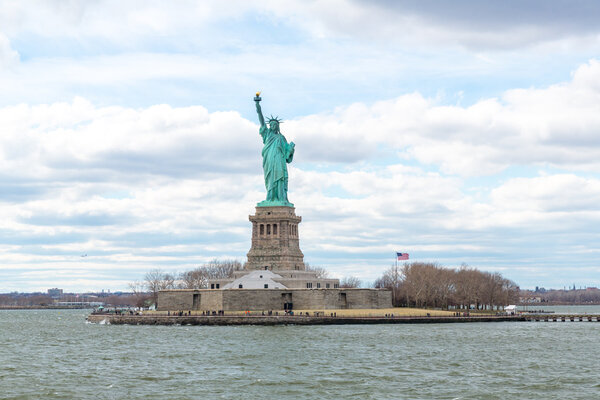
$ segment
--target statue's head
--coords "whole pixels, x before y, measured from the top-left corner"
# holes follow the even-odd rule
[[[268,121],[270,129],[279,133],[280,132],[280,128],[279,126],[283,121],[279,119],[277,118],[279,117],[273,117],[271,116]]]

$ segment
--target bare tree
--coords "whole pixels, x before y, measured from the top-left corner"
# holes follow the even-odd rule
[[[203,289],[208,287],[208,281],[214,279],[224,279],[233,277],[234,272],[242,269],[242,265],[239,261],[233,260],[227,260],[221,261],[215,259],[193,270],[182,272],[179,277],[180,280],[179,287],[185,289]]]
[[[361,282],[358,278],[354,277],[344,277],[340,282],[340,287],[343,288],[356,288],[360,287],[361,283]]]
[[[452,269],[441,268],[437,268],[434,281],[435,285],[435,292],[434,307],[439,307],[448,309],[450,304],[453,303],[454,297],[455,283],[456,271]]]
[[[504,284],[503,291],[505,294],[504,305],[517,304],[519,301],[519,295],[520,289],[518,285],[514,282],[508,279],[504,279],[503,286]]]
[[[317,266],[312,266],[307,263],[305,263],[306,271],[308,271],[316,273],[316,277],[320,279],[323,278],[327,278],[329,275],[328,271],[325,268]]]
[[[208,279],[220,279],[231,278],[234,272],[242,269],[242,265],[239,261],[235,260],[226,260],[222,261],[214,259],[202,267],[205,269],[206,273]]]
[[[180,282],[179,287],[183,289],[203,289],[208,287],[208,280],[206,272],[203,267],[199,267],[193,270],[183,272],[180,276]]]
[[[175,278],[173,274],[166,273],[159,269],[155,269],[148,272],[145,276],[145,287],[147,291],[151,293],[152,298],[156,307],[158,307],[158,293],[160,290],[171,289],[175,288]]]
[[[480,297],[479,288],[477,283],[479,274],[479,271],[469,267],[464,263],[456,273],[455,280],[455,303],[463,308],[469,309],[471,304],[478,304],[480,301]]]
[[[433,294],[435,287],[433,280],[436,272],[437,266],[430,263],[425,263],[415,262],[413,263],[408,263],[403,266],[403,271],[407,292],[406,294],[409,299],[408,303],[412,302],[416,307],[423,307],[432,306]]]
[[[150,298],[149,294],[145,289],[145,283],[140,281],[136,281],[129,283],[129,287],[134,294],[136,301],[136,306],[141,307],[145,306],[146,301]]]
[[[504,284],[504,280],[502,276],[498,273],[483,272],[480,278],[481,291],[483,295],[483,299],[482,303],[486,306],[483,307],[493,310],[494,306],[503,303],[502,292]]]
[[[373,285],[377,288],[386,288],[391,290],[392,294],[392,303],[396,308],[402,304],[402,299],[403,295],[402,290],[403,289],[404,277],[402,272],[402,268],[397,265],[392,265],[388,270],[384,272],[383,276],[377,279]]]

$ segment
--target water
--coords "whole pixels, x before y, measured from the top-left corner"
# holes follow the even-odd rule
[[[600,398],[600,322],[524,322],[449,324],[346,326],[209,327],[195,326],[125,326],[85,324],[86,310],[42,310],[38,311],[0,311],[0,399],[288,399],[307,398],[330,399],[587,399]]]

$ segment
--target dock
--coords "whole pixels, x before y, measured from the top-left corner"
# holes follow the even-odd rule
[[[561,315],[551,314],[523,314],[527,321],[538,322],[596,322],[600,322],[600,314],[565,314]]]

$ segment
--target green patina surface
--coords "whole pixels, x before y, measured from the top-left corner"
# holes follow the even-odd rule
[[[263,147],[262,152],[264,177],[267,196],[265,200],[256,205],[260,207],[281,206],[286,206],[293,207],[293,204],[289,202],[287,197],[288,187],[288,177],[287,164],[292,162],[294,153],[295,145],[293,142],[288,143],[286,139],[280,132],[280,125],[281,121],[276,118],[271,117],[266,125],[260,104],[261,98],[257,95],[254,99],[255,102],[260,124],[259,132],[263,141]]]

